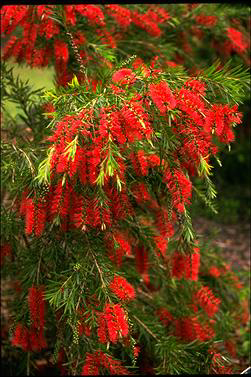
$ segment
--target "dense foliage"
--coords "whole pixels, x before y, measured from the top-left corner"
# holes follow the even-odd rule
[[[6,6],[1,9],[1,27],[5,36],[12,33],[3,50],[3,60],[14,57],[19,64],[24,62],[34,67],[53,64],[56,72],[55,87],[45,93],[32,90],[27,83],[15,79],[7,64],[2,65],[2,102],[8,99],[18,103],[24,114],[15,120],[3,112],[4,126],[10,131],[2,146],[2,191],[9,195],[2,205],[1,263],[4,276],[11,278],[13,297],[11,304],[13,318],[8,339],[19,351],[27,354],[26,371],[30,372],[38,353],[48,351],[63,374],[127,374],[148,373],[165,374],[230,372],[226,353],[234,355],[234,343],[230,340],[237,323],[248,321],[246,291],[240,295],[241,283],[228,265],[218,256],[209,252],[195,234],[189,212],[193,192],[217,214],[214,202],[216,191],[211,178],[211,160],[216,159],[220,164],[219,153],[236,138],[233,128],[241,123],[242,115],[238,108],[248,94],[249,74],[240,59],[248,66],[248,31],[247,8],[216,4],[113,5],[28,5]],[[209,58],[202,46],[208,45]],[[225,62],[232,52],[232,60]]]

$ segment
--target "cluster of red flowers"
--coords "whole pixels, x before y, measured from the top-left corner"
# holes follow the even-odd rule
[[[242,33],[238,30],[234,28],[228,28],[227,31],[227,35],[230,40],[232,44],[232,48],[238,52],[242,53],[244,51],[248,48],[249,45],[247,41],[245,41],[245,40]]]
[[[223,356],[219,353],[214,350],[209,350],[209,354],[213,355],[212,356],[212,359],[210,373],[215,374],[224,374],[222,375],[229,374],[233,374],[233,371],[231,367],[227,367],[223,365]]]
[[[200,14],[196,16],[195,19],[197,23],[203,25],[207,27],[211,27],[215,26],[218,20],[218,17],[216,16],[209,16],[202,14]]]
[[[203,342],[213,338],[215,335],[215,333],[212,327],[208,324],[206,324],[202,325],[198,319],[196,315],[192,317],[185,317],[178,319],[175,320],[175,335],[185,341],[190,342],[196,339],[197,339]]]
[[[127,301],[135,299],[135,291],[133,287],[130,283],[128,283],[126,279],[120,276],[115,276],[113,280],[110,284],[109,287],[114,294],[122,301]]]
[[[115,72],[112,77],[112,81],[115,83],[117,83],[120,85],[132,84],[134,83],[136,79],[135,75],[132,71],[132,70],[127,68],[123,68]]]
[[[93,354],[88,353],[87,352],[84,366],[83,366],[81,375],[99,375],[99,372],[100,368],[106,368],[110,375],[126,375],[130,374],[128,370],[124,367],[122,366],[120,361],[114,359],[100,350],[96,350]]]
[[[20,346],[25,351],[39,351],[48,346],[44,337],[44,328],[45,320],[44,316],[45,308],[45,302],[43,297],[44,293],[44,290],[42,286],[32,286],[29,290],[28,300],[30,311],[30,315],[32,323],[30,329],[20,323],[18,323],[15,329],[12,339],[12,345],[16,346]]]
[[[23,33],[22,37],[11,36],[4,49],[3,58],[7,59],[12,56],[18,61],[23,61],[33,66],[46,66],[55,58],[57,78],[62,84],[62,76],[67,76],[67,66],[69,55],[69,46],[58,38],[61,26],[51,17],[55,9],[56,5],[41,5],[37,6],[27,5],[17,5],[13,6],[4,6],[1,10],[1,33],[10,34],[20,25],[23,29]],[[151,35],[157,37],[161,36],[161,31],[158,25],[163,23],[170,18],[169,14],[160,6],[151,7],[146,12],[141,14],[136,11],[131,11],[127,7],[114,4],[106,5],[102,7],[98,5],[84,4],[80,5],[64,5],[65,20],[67,24],[75,27],[79,18],[84,16],[91,27],[93,33],[97,34],[103,42],[115,48],[117,44],[117,40],[121,39],[121,32],[125,32],[132,23],[145,30]],[[87,43],[86,35],[76,32],[73,36],[73,42],[78,46]],[[117,34],[113,32],[113,25],[109,26],[109,17],[112,17],[121,30]],[[91,58],[81,49],[80,54],[85,63]],[[45,42],[52,39],[53,44],[45,44]]]
[[[171,313],[165,308],[161,308],[157,310],[156,313],[160,321],[162,322],[164,326],[168,326],[174,319]]]
[[[80,317],[78,327],[78,333],[80,337],[83,333],[84,334],[89,337],[91,334],[91,327],[85,322],[90,318],[90,314],[88,311],[87,313],[85,309],[80,309],[79,312]]]
[[[167,111],[168,110],[173,109],[175,108],[177,103],[174,96],[171,91],[166,81],[162,81],[157,84],[150,84],[149,87],[149,94],[151,97],[153,101],[158,108],[161,114],[164,115]]]
[[[209,317],[213,317],[218,310],[219,309],[219,305],[221,301],[220,299],[215,297],[210,288],[206,286],[205,286],[198,290],[194,296],[194,298],[195,302],[199,304],[202,307]]]
[[[131,13],[129,9],[124,7],[117,4],[108,4],[110,5],[106,5],[105,7],[107,14],[114,18],[119,26],[120,26],[124,29],[128,28],[132,20],[131,17]]]
[[[173,253],[172,260],[172,269],[171,274],[172,276],[177,278],[178,279],[184,278],[188,280],[194,281],[198,281],[198,277],[200,262],[200,257],[199,248],[194,248],[194,253],[185,255],[177,251]]]
[[[129,331],[128,322],[126,317],[126,313],[122,307],[118,304],[112,305],[107,303],[104,308],[104,311],[99,315],[98,322],[98,328],[97,332],[100,342],[104,344],[108,342],[117,343],[119,337],[123,337],[127,336]]]
[[[169,191],[171,195],[172,202],[172,206],[178,210],[180,212],[184,212],[185,207],[183,206],[186,204],[190,204],[190,200],[192,193],[192,185],[191,181],[187,178],[183,172],[177,169],[172,170],[168,169],[166,169],[164,173],[163,180],[167,184]]]

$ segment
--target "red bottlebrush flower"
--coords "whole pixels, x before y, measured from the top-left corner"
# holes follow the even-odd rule
[[[81,15],[86,17],[90,22],[90,23],[94,25],[96,24],[101,26],[105,26],[104,17],[104,15],[102,11],[99,6],[87,4],[85,5],[80,4],[82,5],[76,5],[75,8]]]
[[[60,180],[54,188],[53,188],[51,200],[50,205],[50,212],[52,216],[54,216],[59,213],[60,208],[63,198],[63,190],[62,183]]]
[[[146,30],[151,36],[155,37],[159,37],[162,33],[162,32],[155,21],[150,18],[153,15],[145,14],[141,14],[136,11],[133,11],[131,14],[132,22],[136,24],[136,25],[144,30]]]
[[[126,239],[126,235],[120,232],[116,231],[114,235],[114,240],[118,243],[122,250],[123,250],[124,254],[130,255],[131,253],[131,246],[128,240]]]
[[[150,280],[148,273],[148,267],[149,269],[148,260],[148,255],[146,250],[142,247],[136,247],[135,251],[136,255],[136,266],[139,273],[142,277],[144,281],[144,282],[148,284]]]
[[[208,325],[203,325],[199,322],[197,317],[182,317],[184,318],[176,319],[174,323],[175,325],[175,335],[180,338],[188,342],[190,342],[196,339],[197,339],[202,342],[204,342],[214,337],[215,333],[213,329]]]
[[[186,86],[190,88],[194,91],[199,93],[204,96],[205,95],[206,87],[204,83],[198,80],[193,79],[191,80],[190,80],[186,82],[185,83]]]
[[[34,203],[32,199],[27,199],[26,202],[25,224],[26,223],[25,231],[27,235],[30,235],[32,232],[34,224],[34,217],[35,207]]]
[[[162,323],[166,326],[168,326],[169,325],[172,320],[173,322],[173,317],[170,312],[166,309],[165,308],[161,308],[157,310],[156,313]]]
[[[113,74],[112,79],[112,81],[121,85],[132,84],[135,82],[136,78],[135,74],[133,73],[131,69],[123,68]]]
[[[221,272],[217,267],[213,266],[209,269],[209,274],[214,277],[216,278],[220,276],[221,274]]]
[[[44,316],[45,312],[44,289],[42,286],[41,286],[31,286],[33,287],[29,288],[28,300],[30,312],[30,315],[33,322],[35,328],[39,329],[43,329],[44,327],[45,320]]]
[[[237,108],[238,109],[236,105],[231,108],[226,105],[213,105],[212,108],[213,113],[214,111],[215,123],[215,128],[216,134],[219,138],[220,141],[224,143],[228,143],[234,140],[234,134],[231,128],[231,124],[234,123],[240,124],[241,120],[242,114],[237,112]]]
[[[81,375],[87,376],[94,375],[99,375],[99,371],[100,361],[96,354],[92,355],[88,353],[87,352],[84,366],[83,366]]]
[[[133,350],[133,351],[134,358],[137,358],[140,352],[140,347],[139,346],[135,346]]]
[[[80,317],[78,327],[78,333],[80,337],[84,332],[85,335],[89,337],[91,334],[91,327],[85,322],[90,318],[90,314],[89,312],[85,312],[85,309],[80,309],[79,311]]]
[[[40,351],[48,346],[47,345],[45,338],[44,339],[43,329],[39,329],[39,330],[35,327],[33,326],[29,331],[29,339],[30,349],[33,351]]]
[[[198,276],[200,264],[200,249],[198,248],[194,248],[194,253],[192,253],[191,258],[191,280],[194,281],[198,281]]]
[[[15,330],[12,340],[12,342],[11,340],[13,346],[21,346],[21,347],[24,351],[28,351],[29,349],[29,338],[28,329],[20,323],[18,323]]]
[[[111,376],[112,375],[123,375],[130,374],[127,369],[122,366],[120,361],[114,359],[110,356],[104,353],[100,350],[98,350],[93,354],[87,353],[85,363],[82,369],[82,371],[81,375],[98,375],[99,373],[99,368],[102,367],[107,369]]]
[[[46,39],[50,39],[61,32],[58,26],[54,20],[47,18],[47,19],[45,18],[42,23],[39,30],[39,34],[42,36],[43,35],[45,35]]]
[[[108,342],[109,338],[108,337],[107,330],[107,326],[106,321],[104,316],[100,315],[100,317],[98,319],[98,326],[97,333],[100,343],[104,344]]]
[[[160,160],[159,156],[158,156],[154,154],[150,155],[148,155],[147,158],[148,162],[150,167],[152,168],[156,166],[159,166],[160,164]]]
[[[228,28],[227,31],[227,35],[228,37],[231,41],[233,45],[233,47],[236,51],[241,53],[247,49],[248,47],[248,43],[244,40],[243,35],[241,32],[234,28]]]
[[[175,278],[180,279],[183,277],[187,266],[189,267],[187,256],[185,256],[177,251],[173,253],[172,260],[172,269],[171,273],[172,277],[177,277]]]
[[[173,255],[172,258],[172,273],[171,271],[172,276],[177,278],[178,279],[185,278],[189,280],[196,281],[198,280],[198,276],[200,260],[199,248],[194,248],[194,253],[186,255],[180,253],[176,251]]]
[[[218,17],[214,16],[209,16],[202,14],[200,14],[196,16],[195,19],[197,23],[203,25],[207,27],[210,27],[215,26],[218,20]]]
[[[34,232],[36,236],[41,236],[41,235],[43,232],[45,226],[47,210],[46,205],[46,199],[44,199],[44,201],[40,198],[37,203],[35,212],[36,214],[34,224]]]
[[[167,249],[168,244],[168,240],[165,238],[161,236],[155,236],[153,237],[156,245],[158,249],[163,256],[164,257],[165,257]],[[160,255],[158,251],[157,254],[158,255]]]
[[[127,301],[135,299],[135,291],[132,285],[128,283],[126,279],[120,276],[115,276],[113,280],[110,284],[109,287],[118,298],[123,301]]]
[[[115,39],[112,34],[107,31],[107,30],[103,28],[104,29],[99,30],[98,28],[96,31],[97,35],[101,37],[101,41],[105,44],[109,45],[112,48],[116,48],[117,46],[116,40]],[[112,68],[112,67],[111,63],[106,60],[104,60],[106,63],[108,67]]]
[[[64,6],[66,22],[72,25],[76,25],[76,21],[75,8],[73,5],[66,5],[68,6]]]
[[[106,343],[109,339],[113,344],[117,342],[119,336],[127,336],[129,331],[128,324],[126,317],[126,314],[123,308],[118,304],[114,305],[106,304],[104,308],[104,312],[100,314],[98,321],[98,331],[97,331],[99,339],[101,343]]]
[[[106,245],[109,255],[109,257],[119,268],[122,264],[122,260],[123,256],[127,254],[130,255],[131,253],[131,247],[124,234],[116,230],[112,235],[113,236],[107,235],[106,240]]]
[[[166,182],[166,183],[171,194],[172,202],[173,206],[180,212],[184,212],[184,204],[190,204],[190,200],[192,193],[192,185],[191,181],[187,178],[183,172],[177,169],[175,169],[171,171],[167,169],[164,173],[163,177],[163,181]]]
[[[74,41],[77,46],[80,46],[86,44],[87,41],[85,36],[82,32],[78,31],[74,36]]]
[[[125,29],[126,28],[130,25],[131,21],[131,13],[129,9],[125,8],[125,6],[121,6],[116,4],[112,4],[108,5],[105,5],[105,8],[108,14],[112,16],[121,27]]]
[[[23,21],[27,19],[29,12],[29,6],[27,5],[17,5],[13,6],[4,6],[1,11],[1,33],[8,34],[12,33],[12,32],[17,26],[19,24]]]
[[[67,63],[69,58],[68,44],[67,44],[64,42],[59,40],[55,40],[54,44],[54,48],[56,60],[61,61],[65,63]]]
[[[149,89],[149,94],[151,97],[153,101],[158,108],[161,114],[163,115],[165,114],[167,110],[175,108],[177,103],[168,85],[165,81],[163,81],[156,84],[150,84]]]
[[[131,188],[131,190],[137,202],[137,203],[141,203],[150,200],[150,196],[149,192],[148,192],[145,184],[143,183],[135,183]]]
[[[206,286],[205,286],[200,289],[200,290],[196,292],[195,297],[196,302],[205,310],[209,317],[213,317],[216,312],[218,311],[221,300],[220,299],[215,297],[210,289]]]

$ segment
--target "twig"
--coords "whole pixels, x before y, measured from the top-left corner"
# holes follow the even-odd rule
[[[27,376],[31,375],[30,374],[30,353],[28,350],[27,357]]]
[[[31,248],[25,233],[23,234],[23,238],[28,249],[31,250]]]
[[[86,234],[86,237],[89,248],[90,253],[91,253],[94,260],[94,261],[99,273],[101,282],[102,284],[102,288],[105,288],[106,286],[105,281],[104,283],[102,272],[98,264],[95,256],[90,246],[89,240]]]
[[[133,316],[146,330],[154,339],[158,340],[157,336],[153,333],[152,332],[137,316],[133,315]]]
[[[43,250],[41,248],[40,256],[38,264],[37,273],[37,286],[39,283],[39,276],[41,263],[42,255]]]

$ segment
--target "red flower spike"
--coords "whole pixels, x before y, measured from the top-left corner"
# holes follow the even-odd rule
[[[113,343],[117,343],[119,336],[127,336],[129,329],[124,309],[118,304],[115,305],[107,304],[106,303],[103,313],[100,314],[98,321],[98,331],[97,331],[99,339],[101,343],[107,343],[108,340]]]
[[[168,326],[173,320],[174,319],[170,312],[168,310],[164,308],[161,308],[157,310],[156,313],[159,318],[160,321],[166,326]]]
[[[210,266],[209,273],[210,275],[216,278],[218,278],[221,274],[221,272],[217,267],[213,266],[211,268]]]
[[[169,109],[174,109],[176,106],[176,101],[168,85],[165,81],[163,81],[157,84],[150,84],[149,87],[149,93],[153,101],[158,108],[161,114],[164,115],[167,111]]]
[[[110,284],[109,287],[118,298],[122,301],[127,301],[135,299],[135,291],[132,285],[128,283],[126,279],[120,276],[115,276],[113,280]]]
[[[134,83],[136,79],[135,75],[132,71],[131,69],[123,68],[114,73],[112,77],[112,81],[121,85],[133,84]]]
[[[212,292],[211,289],[206,286],[203,286],[195,295],[195,299],[198,303],[206,312],[209,317],[213,317],[216,312],[218,311],[220,302],[221,302],[220,299],[215,297]]]
[[[230,40],[231,40],[233,48],[238,52],[242,53],[244,51],[248,48],[248,43],[244,40],[243,35],[241,32],[234,28],[228,28],[227,31],[227,35]]]
[[[85,363],[82,369],[82,371],[81,375],[98,375],[99,373],[99,368],[102,367],[107,369],[111,376],[112,375],[126,375],[130,374],[128,370],[122,366],[120,361],[114,359],[110,356],[104,353],[100,350],[98,350],[93,354],[87,353]]]
[[[43,329],[44,327],[45,321],[44,317],[45,313],[44,289],[42,286],[31,286],[33,287],[29,288],[28,300],[30,312],[30,315],[33,322],[35,328],[39,329]]]
[[[35,206],[34,203],[32,199],[27,199],[26,201],[26,205],[25,222],[25,226],[26,224],[25,231],[27,235],[29,235],[31,234],[33,229],[35,219],[34,221]]]

